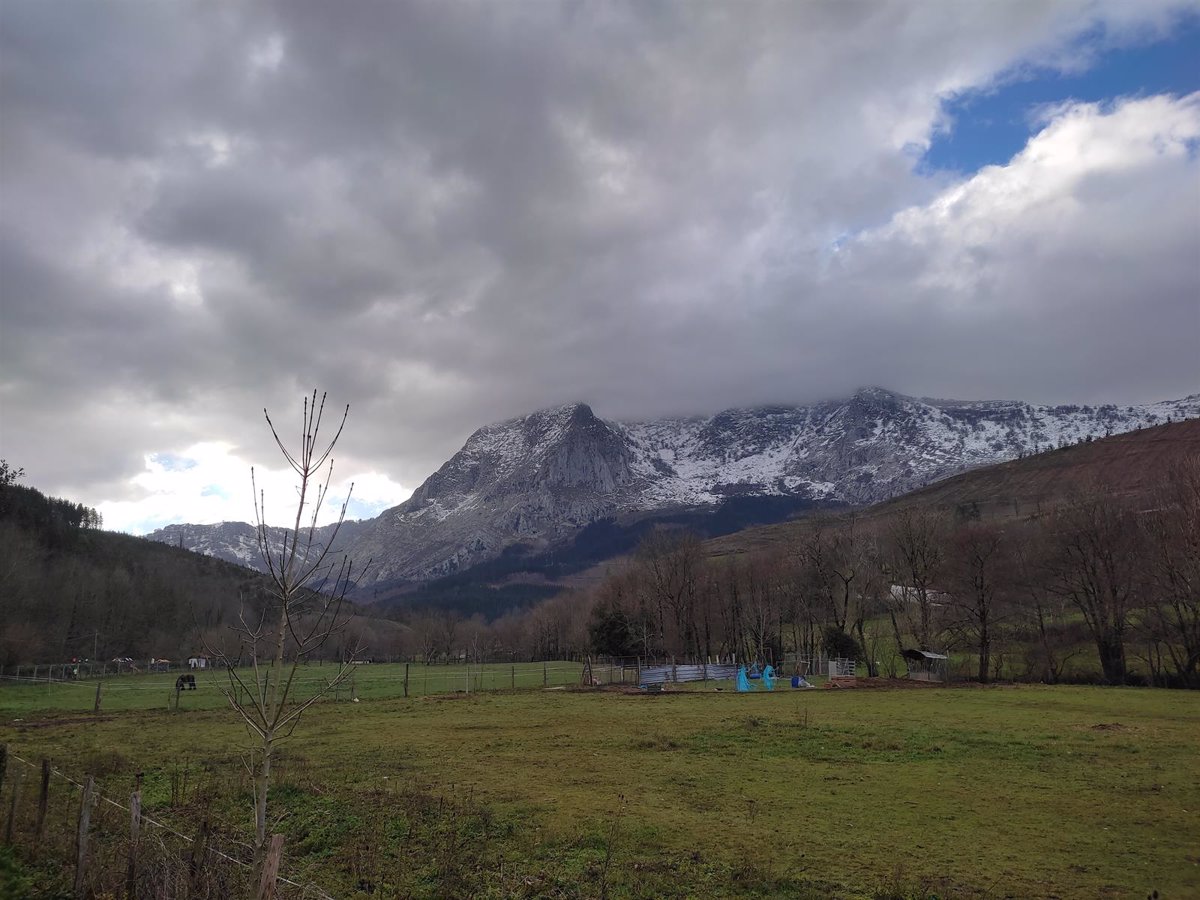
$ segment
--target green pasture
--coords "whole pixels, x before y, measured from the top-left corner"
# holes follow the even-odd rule
[[[697,690],[658,695],[570,689],[445,694],[373,700],[370,689],[390,690],[382,665],[378,685],[359,675],[359,702],[315,705],[283,752],[272,802],[276,828],[288,836],[284,873],[310,879],[337,897],[543,896],[548,897],[1098,897],[1200,897],[1200,693],[1142,689],[1034,686],[790,691],[750,694]],[[8,688],[0,696],[0,740],[24,760],[52,759],[64,772],[96,774],[106,796],[127,796],[135,772],[145,772],[145,807],[155,818],[186,830],[205,814],[220,822],[231,839],[247,840],[250,827],[248,782],[237,757],[247,738],[228,710],[196,709],[91,713],[36,713],[31,704],[14,708]]]
[[[404,697],[407,667],[409,697],[487,690],[527,689],[580,684],[582,663],[559,661],[546,663],[486,664],[479,665],[367,664],[354,667],[351,677],[329,695],[330,701],[349,701],[356,695],[360,700]],[[108,712],[175,708],[177,671],[163,673],[114,675],[70,681],[0,680],[0,714],[44,710],[93,711],[97,684],[101,683],[101,711]],[[195,677],[197,689],[180,691],[179,704],[181,711],[228,708],[220,689],[230,687],[229,673],[217,669],[184,672]],[[337,666],[314,663],[297,668],[293,694],[301,700],[327,688],[337,672]],[[238,671],[251,682],[254,674],[249,669]]]

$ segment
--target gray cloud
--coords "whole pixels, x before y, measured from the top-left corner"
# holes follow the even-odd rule
[[[33,483],[95,502],[128,496],[144,455],[216,439],[270,459],[258,416],[317,385],[354,406],[347,463],[417,484],[479,424],[553,403],[583,398],[610,417],[705,411],[730,404],[809,400],[872,382],[927,395],[1073,401],[1154,399],[1196,390],[1196,153],[1144,157],[1122,145],[1112,166],[1077,161],[1079,179],[1029,158],[1005,166],[1045,196],[1013,210],[981,173],[965,187],[915,171],[920,149],[944,122],[942,101],[1033,64],[1077,65],[1073,38],[1102,25],[1111,39],[1170,26],[1182,5],[1079,2],[1050,4],[872,3],[200,3],[187,5],[8,2],[0,10],[0,296],[3,300],[0,453],[28,469]],[[1172,115],[1186,132],[1197,103],[1179,100],[1145,112],[1143,144],[1163,141]],[[1083,139],[1110,144],[1118,111],[1094,109],[1077,114]],[[937,213],[954,189],[964,191],[957,218]]]

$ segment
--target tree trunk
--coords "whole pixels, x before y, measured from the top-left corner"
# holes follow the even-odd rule
[[[1127,673],[1123,642],[1119,637],[1109,636],[1105,637],[1097,637],[1096,642],[1104,677],[1111,684],[1117,685],[1125,682]]]
[[[270,781],[273,750],[273,742],[269,738],[263,740],[261,748],[261,756],[255,779],[255,816],[256,828],[255,851],[256,862],[260,863],[267,849],[267,798]]]
[[[979,665],[978,676],[981,683],[988,683],[990,670],[990,636],[986,622],[981,625],[979,637]]]

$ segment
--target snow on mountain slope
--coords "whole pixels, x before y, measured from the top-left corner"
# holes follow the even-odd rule
[[[804,406],[776,406],[727,410],[710,417],[620,423],[601,420],[584,403],[562,406],[481,428],[404,503],[354,527],[339,540],[357,560],[373,559],[371,580],[430,579],[494,558],[515,543],[542,550],[569,539],[596,518],[644,516],[680,508],[713,506],[735,496],[783,495],[866,504],[886,499],[964,470],[1071,443],[1179,419],[1200,417],[1200,396],[1142,406],[1037,406],[1019,402],[968,402],[911,398],[878,388],[866,388],[847,399]],[[185,546],[254,564],[253,531],[246,526],[250,544],[231,522],[218,526],[172,526],[150,537],[174,543],[182,532]]]

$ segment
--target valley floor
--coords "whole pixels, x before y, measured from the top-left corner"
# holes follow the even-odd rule
[[[1155,888],[1165,897],[1200,896],[1200,787],[1195,751],[1200,744],[1200,693],[1082,687],[985,687],[736,694],[696,691],[650,696],[605,691],[535,690],[318,705],[286,748],[271,803],[288,843],[283,872],[318,884],[334,896],[543,896],[1144,897]],[[231,838],[249,839],[248,783],[236,756],[246,734],[224,710],[44,714],[0,708],[0,741],[26,761],[49,757],[66,773],[93,772],[106,796],[128,797],[135,772],[145,772],[146,812],[188,831],[202,814],[224,823]],[[53,870],[31,866],[32,877],[54,881]],[[179,784],[186,767],[192,788]]]

